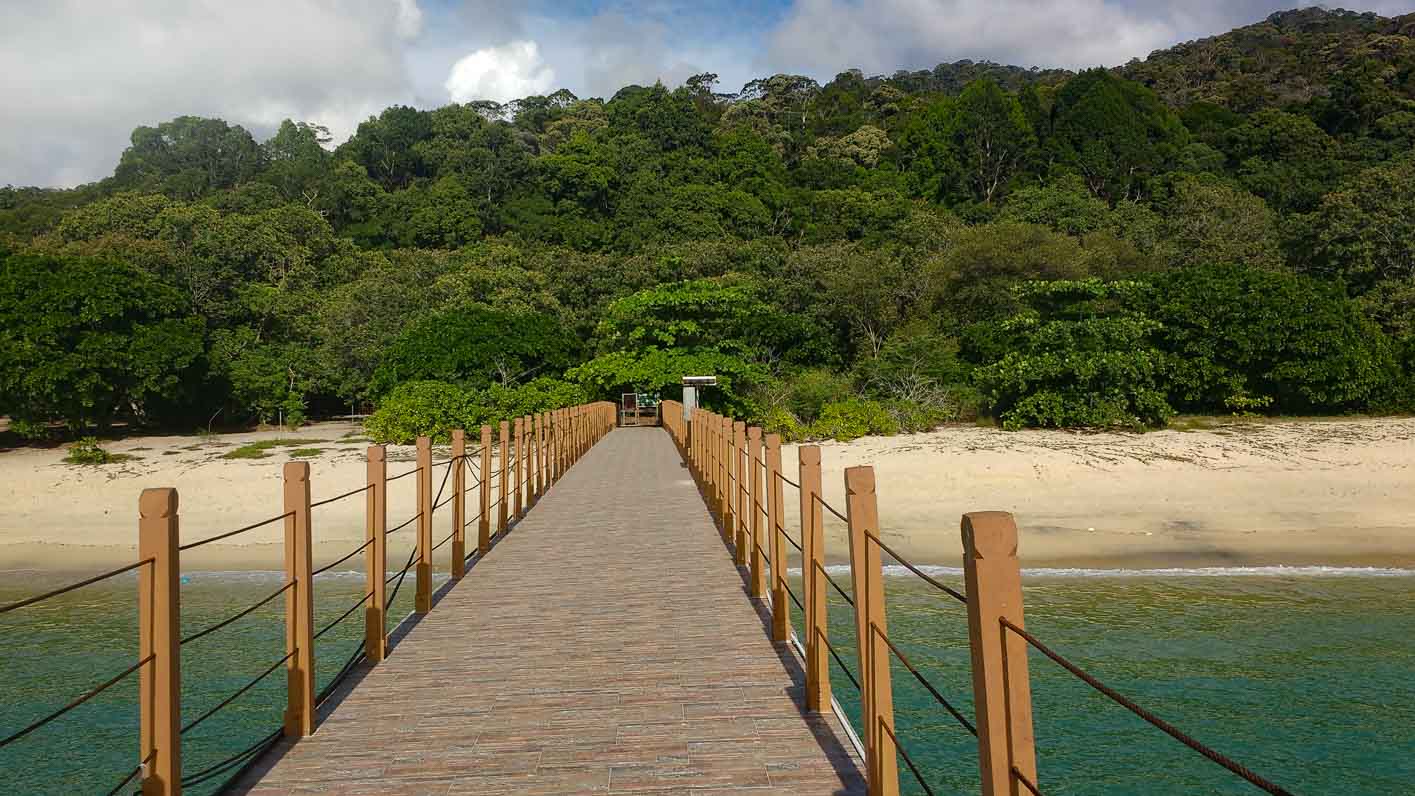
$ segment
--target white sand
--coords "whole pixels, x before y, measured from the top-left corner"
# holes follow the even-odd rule
[[[844,512],[843,469],[853,465],[874,465],[883,538],[902,553],[923,563],[960,566],[960,516],[970,510],[1004,510],[1014,513],[1022,533],[1018,552],[1027,566],[1168,567],[1290,565],[1415,567],[1414,418],[1229,423],[1207,430],[1131,434],[1052,431],[1007,432],[970,426],[950,427],[926,434],[822,446],[824,490],[828,501]],[[828,526],[828,551],[842,559],[848,548],[841,528]],[[782,452],[786,470],[793,479],[797,458],[793,447]],[[787,495],[790,528],[798,527],[793,496]]]
[[[1192,432],[1167,431],[1138,435],[1038,431],[1010,433],[969,426],[949,427],[933,433],[822,446],[826,499],[844,512],[843,469],[865,463],[876,468],[881,521],[887,542],[921,563],[959,565],[959,515],[968,510],[999,509],[1014,512],[1023,531],[1020,553],[1028,566],[1188,567],[1293,564],[1415,566],[1415,490],[1411,486],[1415,418],[1236,424]],[[63,464],[64,449],[21,448],[0,453],[0,477],[7,509],[0,523],[0,569],[82,570],[132,561],[136,548],[138,495],[143,488],[171,486],[180,490],[182,540],[194,541],[283,513],[281,471],[291,448],[275,448],[265,460],[227,460],[222,454],[258,438],[302,438],[323,451],[311,461],[314,501],[360,487],[365,479],[364,450],[354,425],[329,423],[291,432],[127,439],[106,446],[141,458],[99,467]],[[183,569],[280,569],[284,530],[277,524],[184,554]],[[365,499],[360,495],[315,510],[316,566],[363,544]],[[390,485],[389,527],[415,514],[413,476]],[[405,446],[389,448],[390,476],[413,467],[414,450]],[[389,560],[401,564],[414,541],[412,527],[391,540]],[[827,523],[831,558],[846,557],[844,530],[833,520]],[[787,489],[787,523],[794,537],[799,530],[795,496]],[[450,533],[450,509],[436,514],[434,541]],[[788,476],[796,478],[796,450],[789,445],[783,456]]]

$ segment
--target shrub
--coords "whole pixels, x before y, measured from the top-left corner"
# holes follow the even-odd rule
[[[38,421],[22,418],[11,418],[9,430],[24,439],[39,440],[48,438],[51,432],[49,424],[43,421]]]
[[[819,418],[825,405],[845,400],[853,394],[852,386],[848,377],[820,369],[801,371],[784,383],[786,406],[795,417],[809,423]]]
[[[900,425],[887,406],[877,401],[859,398],[851,398],[827,404],[822,408],[820,417],[809,426],[809,436],[816,438],[826,438],[848,441],[867,435],[893,435],[899,433]]]
[[[902,433],[919,433],[929,431],[946,421],[954,419],[958,414],[934,406],[903,400],[889,401],[885,406]]]
[[[380,406],[366,421],[365,428],[370,437],[380,443],[408,444],[415,441],[418,436],[427,435],[444,442],[450,438],[449,430],[464,426],[466,418],[472,415],[470,393],[455,385],[434,381],[414,381],[399,385],[386,396]]]
[[[106,464],[118,460],[115,456],[104,449],[96,438],[91,436],[81,438],[70,445],[68,449],[69,453],[63,461],[74,464],[99,465]]]
[[[778,407],[769,410],[758,420],[765,433],[769,434],[773,433],[780,434],[784,442],[796,442],[806,439],[808,428],[791,411]]]

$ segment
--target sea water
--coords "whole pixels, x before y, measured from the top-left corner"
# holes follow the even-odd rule
[[[1313,568],[1029,571],[1023,579],[1027,628],[1045,643],[1170,722],[1298,794],[1415,793],[1415,571]],[[1035,652],[1029,657],[1040,784],[1047,794],[1241,794],[1256,790],[1132,715]],[[136,662],[136,577],[124,575],[0,617],[0,738],[47,714]],[[136,678],[132,677],[43,728],[0,750],[0,792],[29,794],[106,794],[138,764]],[[886,580],[890,638],[934,686],[968,718],[973,716],[964,607],[900,568]],[[284,656],[283,597],[230,626],[182,648],[184,724],[200,716]],[[901,665],[894,664],[892,674],[898,736],[933,793],[977,793],[977,743]],[[184,770],[188,777],[247,747],[279,726],[284,705],[285,674],[280,669],[184,736]],[[238,612],[279,588],[282,576],[272,573],[192,573],[182,583],[183,634],[188,635]],[[323,688],[362,641],[361,609],[317,641],[317,687]],[[317,579],[316,628],[333,621],[364,595],[362,574],[332,572]],[[11,571],[0,576],[0,604],[23,598],[73,578]],[[847,604],[831,592],[830,638],[852,671],[856,668],[853,621]],[[858,699],[846,675],[832,662],[833,690],[848,715],[858,721]],[[389,616],[405,617],[412,607],[411,572]],[[900,781],[905,793],[925,793],[901,759]],[[930,573],[961,590],[958,571],[938,568]],[[832,575],[849,593],[849,572],[832,567]],[[224,776],[188,791],[209,794]]]

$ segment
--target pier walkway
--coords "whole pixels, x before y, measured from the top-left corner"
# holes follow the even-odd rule
[[[863,794],[865,784],[853,749],[833,716],[804,710],[804,676],[789,652],[771,642],[770,632],[669,435],[657,428],[615,430],[588,451],[461,581],[453,582],[392,648],[386,660],[355,673],[325,705],[314,735],[272,748],[237,784],[236,793],[570,794],[575,793]]]

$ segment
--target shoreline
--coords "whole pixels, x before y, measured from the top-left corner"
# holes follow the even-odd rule
[[[1415,491],[1408,488],[1415,451],[1415,418],[1230,422],[1210,428],[1140,434],[1017,431],[957,425],[922,434],[822,444],[824,498],[843,510],[843,468],[863,464],[875,466],[882,538],[918,565],[956,567],[962,563],[958,520],[965,510],[1001,509],[1017,516],[1023,569],[1167,570],[1212,567],[1316,566],[1415,569]],[[290,431],[197,436],[133,437],[107,444],[109,451],[135,456],[129,461],[97,467],[63,464],[63,448],[19,448],[0,452],[0,490],[10,511],[0,520],[0,571],[91,572],[130,563],[136,555],[137,497],[144,487],[171,486],[179,489],[181,537],[186,544],[283,513],[281,467],[294,449],[318,448],[310,462],[312,499],[317,501],[363,484],[367,441],[355,424],[335,421]],[[238,536],[240,543],[219,542],[183,553],[184,572],[283,570],[283,527],[279,522]],[[359,494],[314,510],[315,567],[337,558],[365,542],[364,498]],[[411,479],[389,486],[389,527],[416,513]],[[841,522],[826,516],[827,561],[848,561],[848,542]],[[260,459],[224,458],[241,445],[278,439],[291,442]],[[389,446],[390,476],[413,466],[413,446]],[[389,562],[405,559],[415,542],[412,528],[389,540]],[[794,539],[799,534],[798,499],[786,486],[784,524]],[[433,521],[435,542],[450,532],[450,510]],[[794,479],[795,450],[783,446],[788,476]],[[360,555],[345,566],[361,570]]]

